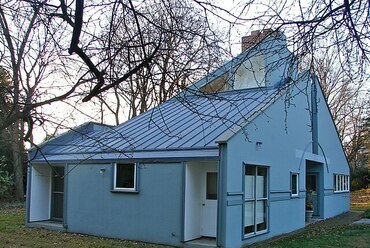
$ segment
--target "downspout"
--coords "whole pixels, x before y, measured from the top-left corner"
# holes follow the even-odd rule
[[[226,239],[227,241],[226,232],[226,194],[227,172],[226,168],[227,164],[227,143],[219,143],[219,152],[218,175],[218,190],[217,213],[217,232],[216,237],[217,247],[226,247]]]
[[[32,166],[30,162],[28,162],[27,165],[27,180],[26,197],[26,226],[29,222],[30,224],[30,204],[31,188],[31,184],[32,170]],[[28,160],[29,158],[31,156],[28,156]]]
[[[67,209],[68,203],[67,205],[68,197],[68,186],[69,170],[69,166],[70,165],[66,164],[64,166],[64,186],[63,203],[63,227],[66,231],[68,229],[68,225],[67,218],[68,218]]]
[[[311,85],[311,116],[312,136],[312,153],[317,154],[318,154],[318,149],[319,145],[318,140],[318,118],[317,99],[317,88],[316,83],[317,81],[315,76],[313,75],[312,74]]]
[[[180,238],[180,242],[184,243],[185,241],[185,217],[186,219],[185,213],[186,195],[186,163],[184,160],[182,163],[182,205],[181,203],[182,208],[181,229]]]

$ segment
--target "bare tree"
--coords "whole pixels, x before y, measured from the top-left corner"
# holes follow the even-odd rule
[[[115,92],[126,92],[126,100],[132,108],[131,117],[153,105],[166,100],[174,94],[194,76],[195,72],[205,73],[210,66],[219,63],[212,57],[207,57],[203,60],[210,63],[201,68],[198,58],[214,52],[215,44],[206,42],[215,41],[217,36],[209,30],[213,18],[227,22],[231,28],[244,24],[248,27],[266,27],[285,31],[296,56],[314,58],[314,53],[328,47],[335,47],[342,70],[351,78],[360,77],[367,73],[366,69],[369,63],[369,1],[363,1],[286,1],[251,1],[239,3],[240,9],[234,12],[230,12],[211,2],[194,0],[187,2],[167,0],[152,0],[153,6],[157,6],[155,12],[146,6],[149,1],[137,0],[91,1],[75,0],[69,1],[23,0],[19,1],[7,0],[0,3],[0,25],[1,31],[0,64],[10,72],[12,84],[11,107],[0,125],[0,129],[14,127],[14,140],[19,143],[14,147],[16,154],[21,154],[23,149],[23,141],[31,139],[34,122],[40,117],[39,107],[74,96],[76,100],[88,101],[97,96],[104,100],[102,93],[111,90]],[[199,9],[203,9],[202,18],[187,18]],[[191,38],[195,40],[188,43],[183,41]],[[19,189],[18,198],[23,193]],[[194,60],[198,63],[185,63]]]
[[[15,178],[15,194],[17,199],[23,199],[23,172],[22,170],[24,162],[24,141],[30,139],[32,132],[34,122],[37,117],[36,107],[63,99],[72,93],[74,89],[71,89],[64,94],[54,97],[47,97],[43,100],[46,93],[54,87],[59,88],[56,82],[51,79],[48,85],[44,84],[43,81],[55,72],[62,61],[60,51],[56,44],[63,32],[51,27],[49,20],[42,15],[42,10],[44,7],[44,3],[28,3],[13,1],[8,1],[0,5],[0,26],[1,30],[0,41],[1,45],[0,52],[1,58],[0,62],[2,67],[9,72],[8,103],[7,109],[2,109],[2,119],[0,125],[0,130],[8,129],[13,151],[13,166]]]
[[[261,1],[257,0],[236,2],[233,9],[212,1],[203,1],[193,0],[203,8],[205,13],[230,24],[230,35],[237,33],[231,29],[271,29],[284,31],[287,37],[288,44],[295,57],[303,61],[304,65],[300,70],[308,70],[317,74],[320,80],[341,139],[351,166],[355,168],[361,163],[363,140],[361,133],[364,119],[369,111],[369,89],[367,85],[370,76],[369,72],[370,52],[370,1],[345,0],[311,1]],[[253,42],[258,43],[264,40],[257,37]]]
[[[117,80],[126,68],[130,68],[133,62],[145,59],[146,55],[142,47],[132,47],[126,50],[121,50],[121,45],[130,40],[138,39],[148,44],[151,40],[161,40],[160,46],[150,65],[142,68],[132,75],[120,85],[114,87],[111,91],[117,105],[114,107],[110,104],[104,104],[107,109],[115,115],[118,125],[117,111],[121,111],[124,102],[129,108],[129,119],[145,111],[152,107],[169,99],[183,89],[190,82],[207,73],[221,62],[223,56],[221,47],[222,37],[221,33],[213,31],[208,25],[207,21],[195,7],[188,1],[154,1],[135,10],[141,14],[135,16],[135,13],[114,13],[112,19],[116,17],[114,28],[116,32],[110,39],[106,39],[103,47],[112,47],[109,57],[115,60],[107,62],[111,64],[109,74],[112,82]],[[103,36],[110,36],[109,31],[108,33]],[[98,99],[103,100],[104,96]],[[139,21],[140,26],[136,25]]]
[[[332,48],[338,55],[338,61],[341,66],[342,70],[352,77],[360,77],[364,74],[368,74],[367,69],[369,64],[370,28],[370,20],[369,15],[370,1],[345,0],[311,1],[261,1],[257,0],[247,1],[237,1],[232,9],[211,1],[203,1],[193,0],[202,7],[206,13],[230,24],[230,29],[234,29],[241,28],[246,30],[271,28],[275,30],[283,31],[287,34],[288,42],[295,55],[299,57],[309,57],[312,63],[315,55],[326,51],[327,48]]]
[[[337,55],[329,48],[327,52],[317,55],[314,59],[314,64],[315,72],[318,76],[335,123],[342,143],[346,153],[352,172],[367,166],[367,162],[365,150],[367,137],[364,131],[364,123],[370,110],[369,99],[369,93],[365,86],[367,80],[357,80],[349,77],[341,68],[338,64]]]
[[[177,25],[177,40],[182,35],[200,30],[187,30],[177,22],[177,17],[173,15],[173,1],[153,1],[161,12],[153,13],[143,6],[143,1],[130,1],[93,2],[86,3],[81,0],[68,2],[63,0],[52,2],[41,0],[32,0],[14,1],[10,0],[0,3],[0,44],[0,65],[10,72],[11,85],[10,90],[10,108],[4,112],[0,125],[1,130],[8,128],[12,130],[14,161],[14,169],[16,180],[16,198],[23,199],[22,168],[25,141],[32,141],[32,132],[35,122],[42,125],[46,120],[41,110],[42,106],[74,97],[75,101],[88,101],[96,95],[103,99],[102,93],[111,89],[128,89],[123,83],[138,79],[132,76],[140,72],[147,77],[160,78],[159,71],[166,74],[171,68],[161,68],[166,61],[159,61],[153,62],[156,55],[161,53],[175,54],[174,44],[168,47],[171,42],[169,34],[173,33],[174,26],[169,24]],[[180,80],[162,80],[162,85],[147,86],[149,93],[144,90],[139,92],[142,99],[138,108],[141,112],[151,106],[147,99],[153,97],[152,88],[161,88],[160,97],[163,101],[175,93],[176,87],[167,87],[168,82]],[[207,42],[206,32],[198,35],[193,44]],[[127,21],[134,31],[127,29],[119,30],[121,21]],[[122,54],[128,55],[129,63],[119,64],[118,61]],[[177,73],[186,68],[188,72],[196,68],[185,64],[183,68],[177,69]],[[165,13],[168,19],[154,19],[154,15],[158,16]],[[195,28],[198,20],[193,20],[192,26],[186,28]],[[128,87],[137,93],[136,84]],[[182,55],[199,56],[195,52]],[[178,54],[173,59],[185,59]],[[115,70],[117,64],[121,66],[119,71]],[[138,104],[135,99],[131,99],[134,105]],[[143,90],[145,82],[140,82]],[[167,26],[161,24],[168,20]],[[154,79],[147,83],[156,83]],[[152,63],[157,68],[152,70]],[[186,16],[184,10],[181,16]],[[187,49],[193,48],[188,44]],[[180,9],[186,5],[177,7]]]

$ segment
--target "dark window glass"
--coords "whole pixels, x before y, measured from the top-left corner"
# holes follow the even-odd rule
[[[255,233],[254,232],[254,225],[248,225],[250,226],[245,226],[244,229],[245,234]]]
[[[316,191],[316,175],[307,175],[306,178],[306,189],[307,191],[311,191],[315,193]]]
[[[253,166],[246,166],[245,173],[247,175],[255,175],[255,167]]]
[[[291,178],[292,183],[291,181],[292,185],[292,189],[291,190],[293,195],[297,195],[298,193],[297,185],[298,175],[296,174],[292,174],[292,180]]]
[[[135,165],[133,164],[117,164],[116,167],[116,188],[134,188],[135,186]]]
[[[52,214],[51,218],[55,220],[62,220],[63,218],[63,205],[64,185],[64,167],[52,167],[52,171],[53,175],[52,180]]]
[[[52,217],[54,219],[62,219],[63,217],[63,193],[54,193],[53,196],[53,200]]]
[[[53,192],[64,192],[64,167],[53,167]]]
[[[206,199],[211,200],[217,200],[217,173],[215,172],[207,172],[207,180],[206,195]]]

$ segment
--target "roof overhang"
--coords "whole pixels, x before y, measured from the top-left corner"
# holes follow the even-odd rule
[[[219,155],[219,150],[217,146],[213,148],[205,149],[174,150],[145,151],[139,151],[116,153],[98,153],[64,154],[46,154],[44,159],[36,159],[31,161],[31,163],[67,163],[76,162],[81,163],[94,161],[95,162],[122,161],[120,160],[152,160],[159,161],[164,160],[179,161],[193,159],[218,159]]]

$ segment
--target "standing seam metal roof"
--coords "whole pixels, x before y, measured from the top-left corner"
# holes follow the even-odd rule
[[[243,126],[248,122],[249,118],[259,112],[277,96],[279,92],[279,88],[257,88],[225,92],[214,94],[196,94],[182,93],[168,101],[122,124],[105,131],[97,132],[92,133],[89,137],[62,144],[46,153],[49,154],[97,153],[141,151],[150,150],[197,149],[202,148],[212,148],[218,146],[215,142],[223,133],[236,126]]]

